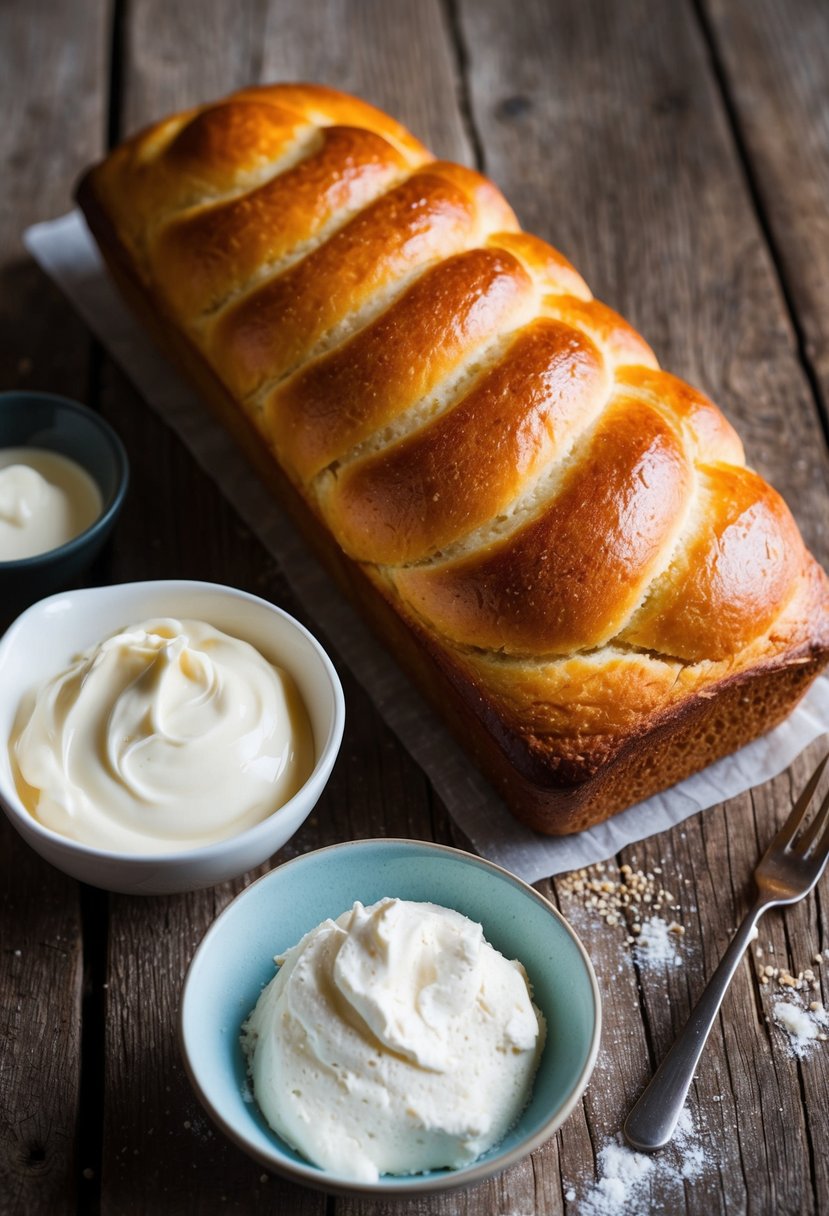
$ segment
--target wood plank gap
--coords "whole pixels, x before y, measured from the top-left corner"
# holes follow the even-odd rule
[[[449,815],[431,783],[426,781],[426,800],[430,840],[464,850],[473,854],[477,852],[469,838],[458,828],[454,821]]]
[[[820,894],[820,882],[813,892],[816,906],[816,917],[818,929],[818,938],[817,951],[822,952],[824,945],[820,932],[820,928],[824,923],[824,915],[823,904]]]
[[[482,173],[486,173],[486,158],[483,141],[476,122],[469,84],[469,68],[470,58],[468,48],[464,37],[459,13],[457,0],[442,0],[441,7],[447,29],[448,41],[452,49],[455,62],[456,88],[457,101],[464,130],[473,152],[475,167]]]
[[[81,1008],[80,1072],[78,1106],[78,1162],[77,1197],[78,1211],[94,1216],[101,1212],[101,1187],[105,1091],[105,1036],[107,961],[109,926],[109,897],[105,892],[81,883],[79,889],[83,969]],[[113,0],[109,27],[109,87],[105,115],[105,144],[109,149],[118,139],[121,99],[121,73],[124,13],[127,0]],[[105,359],[104,349],[97,340],[91,338],[87,374],[86,404],[100,411],[102,371]],[[101,563],[100,557],[90,574],[95,576]]]
[[[732,854],[730,833],[725,832],[725,846],[735,918],[735,922],[721,951],[717,960],[718,964],[737,928],[747,913],[750,902],[746,897],[746,889],[736,890],[733,880],[735,866],[739,867]],[[765,1016],[762,1012],[762,1003],[757,992],[757,985],[751,970],[749,952],[752,947],[750,942],[741,960],[744,964],[748,961],[749,979],[753,992],[754,1003],[759,1005],[761,1020],[765,1026]],[[726,1018],[724,1012],[724,1005],[731,987],[728,988],[717,1016],[716,1025],[724,1041],[726,1037]],[[757,835],[757,823],[753,791],[750,791],[752,810],[752,817]],[[704,842],[706,837],[706,823],[704,815],[701,821],[701,832]],[[739,981],[740,969],[738,968],[731,981],[732,986]],[[757,851],[757,860],[761,856],[766,846],[761,846]],[[699,999],[698,995],[691,1002],[689,1013]],[[703,977],[704,982],[702,992],[710,979],[710,975]],[[753,868],[749,882],[754,886]]]
[[[254,20],[258,28],[258,37],[254,40],[251,57],[251,83],[270,83],[263,78],[265,63],[265,54],[266,34],[268,18],[268,0],[258,0],[254,10],[255,15]]]
[[[754,973],[753,966],[754,960],[752,959],[750,966],[752,971],[751,978],[751,983],[753,998],[753,1003],[756,1011],[758,1027],[768,1040],[769,1048],[771,1049],[771,1038],[767,1022],[760,984],[757,977]],[[756,947],[750,942],[747,952]]]
[[[114,0],[113,5],[110,32],[110,80],[108,104],[106,141],[108,149],[114,147],[121,137],[123,102],[123,67],[125,60],[125,45],[127,22],[128,0]]]
[[[637,998],[649,1060],[649,1073],[651,1077],[660,1062],[658,1058],[644,990],[643,974],[642,969],[636,959],[635,951],[631,951],[631,961],[634,972]],[[623,852],[614,855],[614,861],[619,871],[619,876],[621,881],[621,867],[625,862]]]
[[[97,411],[100,411],[101,403],[101,388],[106,355],[102,345],[96,338],[91,338],[86,383],[86,404]]]
[[[559,1138],[559,1174],[558,1178],[562,1204],[562,1210],[566,1211],[569,1205],[567,1194],[569,1187],[565,1181],[562,1166],[562,1158],[561,1143]],[[533,1164],[533,1170],[534,1182],[536,1177],[534,1161]]]
[[[651,1077],[660,1062],[657,1055],[656,1046],[645,997],[643,977],[643,971],[636,959],[635,951],[631,951],[631,961],[634,973],[637,998],[649,1060],[649,1073]],[[623,853],[620,852],[614,855],[614,861],[619,871],[620,881],[622,864],[626,864]]]
[[[101,1212],[101,1176],[103,1149],[105,1042],[105,1017],[109,896],[100,890],[80,883],[79,892],[83,948],[83,983],[81,1005],[81,1037],[78,1136],[78,1211],[93,1216]]]
[[[768,1049],[771,1053],[774,1047],[772,1031],[765,1010],[759,984],[754,983],[755,1001],[758,1008],[758,1015],[760,1026],[764,1033]],[[750,794],[755,834],[758,844],[758,860],[767,846],[760,841],[758,826],[758,816],[754,790],[750,790]],[[767,924],[768,911],[761,919],[760,924]],[[760,941],[760,933],[756,941]]]
[[[721,958],[747,912],[750,901],[746,897],[745,889],[739,891],[735,889],[733,879],[735,867],[735,860],[732,853],[731,840],[731,833],[725,832],[725,846],[731,889],[732,898],[735,914],[734,918],[735,923],[731,928],[726,941],[720,953]],[[727,1019],[724,1010],[725,1003],[733,985],[739,982],[739,977],[741,973],[741,967],[734,974],[721,1004],[716,1021],[717,1027],[724,1041],[726,1037],[726,1023]],[[749,982],[753,990],[756,990],[757,986],[751,973],[751,965],[749,961],[748,965],[749,975]],[[750,942],[743,955],[741,963],[745,964],[751,947]],[[754,814],[754,803],[752,790],[752,816],[755,822],[756,829],[756,818]],[[704,976],[704,984],[702,992],[710,980],[710,976]],[[752,869],[750,882],[754,887],[754,869]],[[703,817],[702,832],[705,838],[705,825]],[[757,852],[758,861],[764,850]],[[691,1009],[696,1004],[696,1000],[692,1002]]]
[[[716,39],[716,34],[705,5],[705,0],[689,0],[691,9],[697,20],[728,126],[732,136],[737,161],[745,180],[748,194],[757,218],[781,292],[787,316],[795,338],[797,356],[811,391],[827,448],[829,448],[829,401],[824,398],[817,370],[809,354],[805,332],[801,323],[786,271],[785,264],[763,201],[763,196],[744,136],[738,109],[731,90],[728,78]]]
[[[746,1195],[751,1196],[752,1192],[744,1155],[742,1142],[739,1132],[739,1121],[735,1126],[737,1134],[735,1138],[737,1145],[740,1170]],[[737,1091],[735,1087],[731,1056],[730,1052],[724,1051],[723,1056],[728,1077],[730,1094],[736,1095]],[[718,1169],[721,1187],[724,1194],[726,1193],[725,1180],[718,1162]],[[761,1103],[760,1110],[760,1117],[764,1130],[763,1140],[765,1144],[765,1123],[764,1110]],[[721,1013],[717,1020],[721,1028]],[[696,1079],[694,1083],[696,1089]]]
[[[636,956],[632,953],[632,964],[635,976],[637,999],[642,1020],[645,1043],[648,1051],[649,1067],[649,1072],[652,1076],[660,1061],[657,1056],[656,1047],[650,1022],[644,990],[644,980],[642,967],[636,960]]]
[[[804,1062],[798,1058],[796,1064],[798,1087],[803,1108],[809,1164],[809,1174],[812,1190],[815,1211],[820,1211],[820,1201],[816,1162],[815,1148],[809,1112],[809,1105],[804,1076]],[[793,960],[792,967],[797,968],[796,954],[789,927],[789,923],[783,910],[782,912],[784,935],[789,956]]]
[[[585,1127],[590,1143],[593,1160],[594,1180],[598,1180],[600,1170],[598,1158],[602,1147],[600,1141],[601,1135],[598,1125],[590,1116],[584,1097],[582,1097],[580,1105],[583,1113]],[[564,1173],[563,1162],[564,1154],[560,1130],[559,1132],[559,1174],[562,1186],[564,1186]]]
[[[755,973],[756,965],[756,956],[753,952],[757,949],[760,941],[760,931],[754,942],[749,943],[747,950],[752,952],[750,964],[753,998],[754,1004],[757,1012],[758,1026],[765,1036],[770,1051],[773,1047],[771,1034],[766,1017],[761,986]],[[752,819],[755,837],[758,845],[757,856],[759,860],[767,846],[759,840],[756,803],[753,790],[749,790],[752,812]],[[759,922],[761,926],[765,920],[765,914]],[[765,961],[761,966],[765,967]]]

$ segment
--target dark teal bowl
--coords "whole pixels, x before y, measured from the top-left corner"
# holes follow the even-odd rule
[[[230,1139],[266,1168],[297,1183],[344,1195],[415,1197],[474,1184],[514,1164],[550,1138],[576,1106],[589,1080],[599,1047],[601,1016],[599,991],[590,960],[571,927],[547,900],[512,874],[474,855],[428,842],[384,839],[349,842],[302,855],[275,868],[243,891],[215,921],[198,948],[186,976],[180,1006],[179,1033],[186,1069],[197,1095],[214,1121]],[[487,940],[507,957],[521,960],[532,983],[534,999],[546,1017],[548,1034],[529,1104],[505,1139],[475,1162],[458,1170],[443,1169],[412,1176],[383,1175],[377,1183],[360,1183],[321,1169],[304,1159],[269,1128],[249,1094],[240,1042],[241,1027],[274,972],[274,955],[288,949],[319,922],[349,909],[357,898],[367,906],[385,896],[436,903],[453,908],[482,925]]]
[[[0,448],[26,446],[47,449],[72,459],[92,477],[101,492],[102,512],[91,526],[67,543],[44,553],[12,561],[0,561],[0,617],[7,621],[30,604],[73,583],[92,563],[112,531],[123,502],[129,479],[128,459],[122,443],[110,426],[95,412],[69,399],[43,392],[10,391],[0,394]]]

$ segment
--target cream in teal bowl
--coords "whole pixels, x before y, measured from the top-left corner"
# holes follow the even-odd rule
[[[128,460],[122,442],[106,421],[92,410],[72,400],[50,393],[27,391],[0,392],[0,451],[31,449],[69,459],[90,479],[100,498],[99,508],[83,529],[64,542],[29,556],[0,561],[0,621],[6,623],[25,607],[51,593],[71,585],[91,564],[111,534],[122,506],[129,482]]]
[[[182,995],[179,1030],[185,1065],[199,1100],[226,1135],[265,1167],[298,1183],[341,1194],[414,1196],[473,1184],[514,1164],[549,1138],[574,1109],[589,1080],[599,1047],[601,1012],[599,993],[590,959],[572,929],[546,899],[507,871],[470,854],[426,842],[386,839],[350,842],[303,855],[275,869],[242,892],[219,917],[201,942],[187,974]],[[368,906],[387,896],[450,907],[482,925],[486,939],[506,957],[521,960],[531,981],[534,1000],[547,1022],[547,1038],[528,1106],[504,1140],[469,1166],[404,1176],[382,1175],[377,1183],[357,1182],[316,1167],[283,1142],[267,1124],[251,1096],[240,1039],[242,1025],[275,971],[272,957],[290,948],[325,918],[335,918],[359,901]]]

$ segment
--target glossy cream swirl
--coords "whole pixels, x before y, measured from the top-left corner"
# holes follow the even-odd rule
[[[265,818],[297,792],[313,767],[313,744],[306,712],[289,675],[266,660],[253,646],[197,620],[157,619],[129,627],[92,648],[46,684],[21,711],[22,726],[13,745],[20,794],[32,815],[50,829],[105,850],[157,853],[224,840]]]
[[[88,473],[75,462],[56,452],[33,448],[0,448],[0,561],[9,561],[32,557],[63,545],[87,529],[101,513],[102,501],[99,489]]]

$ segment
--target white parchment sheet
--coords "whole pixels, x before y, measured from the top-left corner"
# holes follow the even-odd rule
[[[465,831],[479,853],[531,882],[611,856],[621,848],[670,827],[698,811],[725,800],[780,773],[808,743],[829,728],[829,679],[820,678],[792,716],[772,733],[669,790],[577,836],[557,839],[539,836],[518,824],[348,605],[297,536],[292,527],[192,391],[156,350],[118,297],[80,214],[76,212],[30,228],[25,235],[26,246],[50,277],[59,285],[99,339],[153,408],[170,425],[249,526],[276,558],[300,601],[336,657],[350,668],[409,752],[422,767],[459,826]]]

